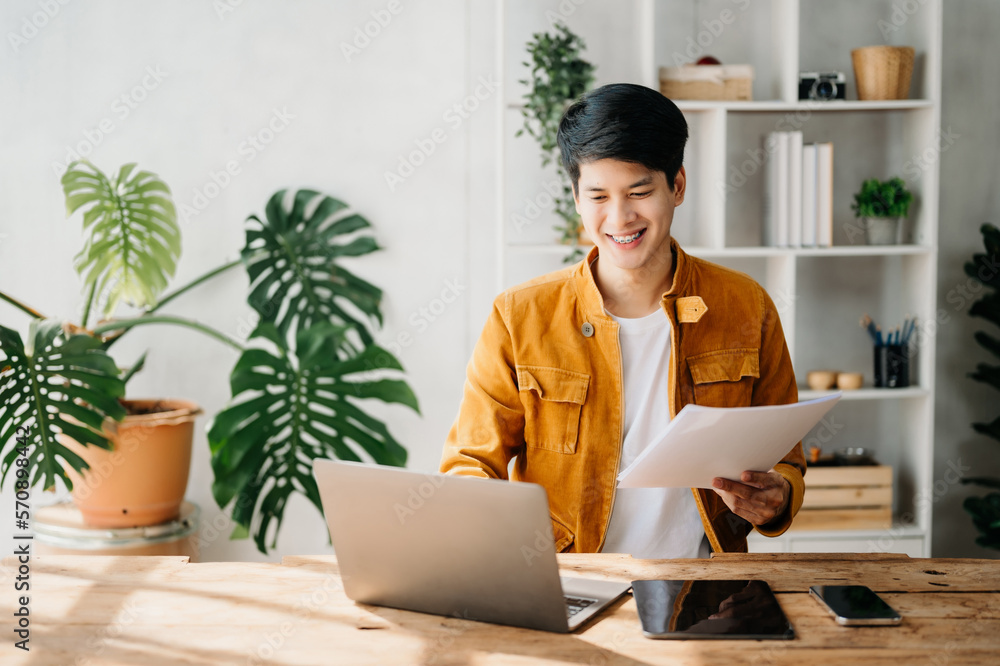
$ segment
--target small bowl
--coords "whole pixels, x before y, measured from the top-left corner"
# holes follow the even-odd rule
[[[863,384],[863,374],[856,372],[842,372],[837,374],[836,384],[838,388],[844,390],[856,390],[861,388]]]
[[[835,388],[837,384],[838,371],[832,370],[815,370],[807,372],[807,383],[810,388],[814,390],[823,390]]]
[[[866,465],[875,465],[877,464],[873,457],[871,450],[861,447],[847,447],[849,448],[840,449],[834,452],[834,459],[838,464],[847,466]]]

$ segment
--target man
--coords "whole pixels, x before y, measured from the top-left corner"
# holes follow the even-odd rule
[[[746,470],[739,479],[714,479],[714,489],[616,489],[616,475],[646,447],[686,403],[731,407],[797,402],[797,387],[777,312],[766,292],[748,276],[686,255],[669,234],[675,207],[683,202],[687,183],[682,161],[688,133],[685,119],[675,105],[656,91],[635,84],[612,84],[590,92],[568,109],[559,126],[558,142],[584,228],[595,244],[584,261],[513,287],[498,296],[468,366],[463,401],[444,448],[441,472],[507,479],[519,480],[538,483],[547,489],[556,552],[625,552],[637,557],[707,557],[709,551],[746,551],[746,536],[752,529],[772,537],[785,532],[803,500],[805,459],[799,442],[773,470]]]

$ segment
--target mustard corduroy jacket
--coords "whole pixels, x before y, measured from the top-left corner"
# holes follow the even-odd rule
[[[470,360],[459,413],[447,437],[440,466],[442,472],[538,483],[547,490],[556,552],[599,552],[603,545],[613,505],[623,437],[624,391],[618,325],[606,312],[590,266],[598,251],[596,245],[583,261],[510,288],[498,295]],[[671,324],[670,401],[662,407],[673,417],[687,403],[724,407],[796,403],[798,398],[795,377],[776,308],[765,290],[746,275],[688,255],[671,239],[676,271],[671,289],[662,295],[661,304]],[[755,526],[731,512],[714,490],[692,489],[713,552],[746,552],[746,536]],[[756,530],[770,537],[785,532],[802,503],[806,463],[800,441],[774,469],[790,482],[791,496],[786,513]]]

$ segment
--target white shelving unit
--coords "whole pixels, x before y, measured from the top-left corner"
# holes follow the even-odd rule
[[[822,439],[824,451],[856,445],[872,449],[880,463],[894,466],[894,527],[883,530],[790,531],[778,539],[750,538],[750,550],[863,552],[881,550],[929,557],[933,487],[934,333],[938,221],[939,166],[933,157],[940,125],[942,0],[921,1],[901,22],[891,0],[765,0],[757,2],[637,0],[631,4],[592,0],[562,19],[588,42],[587,58],[597,65],[598,84],[626,80],[658,89],[658,69],[698,40],[709,41],[696,55],[712,54],[727,63],[748,62],[755,66],[754,102],[678,101],[689,125],[690,137],[684,159],[690,184],[686,200],[676,211],[672,232],[687,252],[748,273],[766,288],[778,307],[799,384],[810,369],[829,368],[863,372],[870,387],[872,376],[872,348],[857,320],[866,312],[886,328],[900,324],[906,315],[916,315],[920,323],[909,388],[848,391],[827,422],[803,441],[807,444]],[[540,169],[537,144],[529,137],[512,138],[520,125],[524,46],[532,33],[549,29],[555,7],[523,0],[500,1],[496,36],[506,95],[499,101],[497,258],[499,290],[560,266],[569,249],[555,243],[554,218],[543,188],[555,175]],[[806,142],[831,141],[834,145],[834,248],[760,247],[764,166],[752,160],[768,131],[800,129]],[[917,199],[910,213],[907,245],[867,246],[858,231],[849,205],[863,178],[902,176]],[[877,102],[857,101],[850,49],[881,43],[915,46],[917,54],[909,100]],[[848,100],[823,104],[797,101],[798,71],[844,71],[848,84]],[[727,10],[733,19],[714,35]],[[823,394],[801,389],[801,400]]]

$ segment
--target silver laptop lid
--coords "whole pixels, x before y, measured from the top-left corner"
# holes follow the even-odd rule
[[[420,473],[390,467],[317,459],[313,467],[347,597],[359,602],[477,620],[563,632],[569,631],[555,554],[545,490],[537,484]]]

